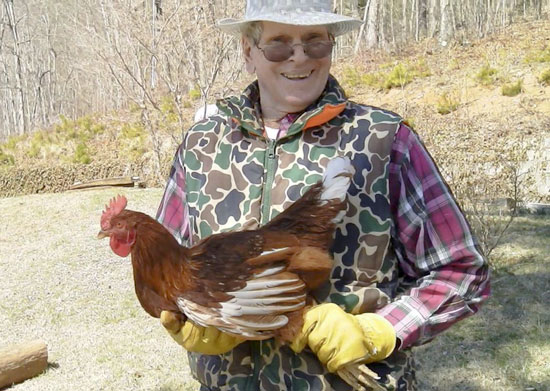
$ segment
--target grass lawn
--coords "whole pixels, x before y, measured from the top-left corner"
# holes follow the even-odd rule
[[[550,312],[548,305],[550,298],[550,216],[521,216],[514,221],[502,245],[496,249],[493,258],[492,297],[477,315],[458,324],[430,343],[418,349],[421,368],[419,375],[421,391],[443,390],[468,391],[503,390],[550,391]]]
[[[124,390],[187,391],[198,389],[190,376],[185,352],[164,331],[157,320],[150,317],[142,310],[135,296],[129,260],[117,257],[110,251],[107,241],[96,240],[103,205],[119,192],[127,196],[130,207],[153,215],[162,193],[160,189],[105,189],[99,190],[0,198],[0,273],[2,284],[0,291],[0,347],[39,338],[48,344],[50,366],[46,372],[11,388],[15,391]],[[427,345],[417,349],[421,369],[418,374],[420,384],[419,391],[496,391],[550,391],[550,312],[545,304],[550,298],[550,217],[519,217],[494,255],[493,296],[477,315],[457,325]]]

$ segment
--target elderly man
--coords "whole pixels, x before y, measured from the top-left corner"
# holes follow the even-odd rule
[[[178,150],[157,218],[184,244],[192,244],[216,231],[258,227],[273,218],[318,180],[331,157],[346,155],[356,170],[348,194],[348,213],[337,228],[333,247],[334,265],[329,282],[314,292],[317,303],[305,314],[303,332],[288,346],[276,340],[249,341],[189,322],[169,329],[172,336],[188,350],[191,369],[204,390],[340,390],[362,389],[416,390],[411,347],[425,343],[457,321],[475,313],[489,294],[488,268],[461,212],[420,139],[402,119],[392,112],[350,101],[330,72],[334,38],[360,25],[358,20],[333,13],[330,0],[249,0],[243,20],[221,20],[219,25],[226,33],[241,35],[246,70],[258,78],[241,95],[217,101],[217,111],[190,128]]]

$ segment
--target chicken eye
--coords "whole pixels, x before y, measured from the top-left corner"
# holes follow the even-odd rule
[[[120,222],[117,222],[116,225],[117,228],[122,228],[123,226],[124,225]]]

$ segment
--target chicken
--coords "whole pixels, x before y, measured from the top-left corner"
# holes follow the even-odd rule
[[[259,229],[221,233],[209,236],[190,248],[179,245],[175,238],[156,220],[142,213],[126,209],[127,200],[122,195],[112,199],[101,216],[101,228],[98,238],[110,237],[110,245],[115,254],[124,257],[131,253],[135,290],[140,303],[147,313],[158,318],[163,310],[176,312],[202,326],[213,326],[225,332],[252,340],[261,340],[274,337],[290,342],[302,326],[302,311],[312,302],[308,293],[326,281],[332,268],[332,260],[329,251],[337,221],[345,215],[347,191],[354,171],[347,157],[336,157],[329,162],[323,178],[288,208]]]

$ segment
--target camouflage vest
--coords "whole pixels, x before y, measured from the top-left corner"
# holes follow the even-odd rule
[[[348,101],[336,80],[331,77],[320,100],[301,115],[290,127],[286,136],[275,141],[264,138],[259,113],[257,84],[251,84],[241,97],[234,97],[219,101],[218,106],[223,114],[214,116],[197,123],[185,134],[182,160],[186,170],[186,192],[193,243],[213,233],[236,229],[250,229],[266,223],[297,199],[314,183],[321,179],[324,169],[331,157],[347,155],[356,169],[348,194],[348,213],[337,228],[333,247],[334,265],[330,281],[314,293],[318,301],[337,303],[350,313],[372,312],[388,303],[394,296],[397,283],[397,262],[390,245],[391,218],[389,205],[388,170],[391,146],[402,119],[393,113]],[[204,356],[190,353],[190,365],[198,380],[212,390],[349,390],[348,386],[337,377],[327,372],[310,352],[297,355],[274,340],[245,343],[223,356]]]

